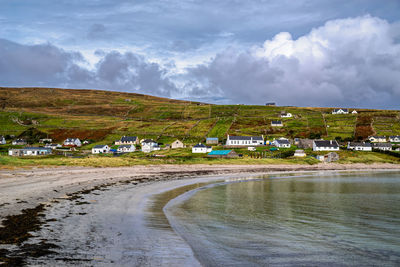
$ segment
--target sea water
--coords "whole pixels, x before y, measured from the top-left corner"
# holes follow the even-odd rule
[[[368,266],[400,266],[400,172],[375,172],[374,173],[320,174],[293,177],[268,175],[260,178],[260,180],[218,184],[201,188],[184,194],[170,202],[164,209],[173,229],[185,239],[201,263],[206,266]]]

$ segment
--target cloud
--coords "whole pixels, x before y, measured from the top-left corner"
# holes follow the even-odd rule
[[[106,27],[103,24],[97,23],[91,25],[88,31],[87,37],[90,39],[99,39],[107,37],[106,31]]]
[[[86,68],[87,63],[82,55],[78,52],[66,51],[51,44],[29,45],[23,45],[0,38],[0,78],[2,86],[38,86],[53,87],[76,88],[90,88],[144,93],[162,96],[169,96],[173,93],[178,91],[174,84],[166,76],[166,72],[159,64],[149,62],[141,56],[128,52],[123,54],[115,51],[107,52],[96,51],[96,55],[101,57],[98,63],[91,69]]]
[[[227,99],[232,103],[243,103],[262,104],[266,102],[275,101],[283,105],[320,106],[397,107],[400,99],[400,45],[398,41],[400,36],[398,24],[391,24],[384,20],[369,16],[333,20],[294,40],[290,33],[282,32],[276,35],[261,46],[256,46],[246,51],[238,51],[234,49],[229,49],[219,54],[208,64],[204,64],[187,70],[186,77],[189,81],[185,88],[188,94],[202,94],[218,98],[223,97]]]

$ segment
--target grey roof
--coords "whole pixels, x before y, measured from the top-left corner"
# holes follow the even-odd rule
[[[117,148],[129,148],[134,145],[121,145]]]
[[[374,142],[373,147],[392,147],[392,144],[390,143],[375,143]]]
[[[69,142],[74,142],[76,140],[80,140],[77,138],[68,138],[64,141]]]
[[[207,146],[203,144],[199,143],[200,144],[197,144],[193,147],[196,148],[206,148]]]
[[[372,144],[371,143],[359,142],[349,142],[349,146],[354,147],[372,147]]]
[[[97,145],[92,148],[102,148],[106,146],[107,145]]]
[[[317,147],[332,147],[336,148],[339,147],[339,146],[336,140],[314,140],[314,144],[315,143]]]
[[[271,124],[282,124],[282,121],[278,120],[278,121],[273,120],[272,122],[271,120]]]
[[[218,138],[216,137],[207,137],[206,140],[218,140]]]
[[[386,138],[386,136],[370,136],[369,138],[373,137],[374,138]]]
[[[288,140],[284,139],[279,139],[275,140],[277,143],[282,144],[290,144],[290,142]]]
[[[26,147],[22,149],[25,150],[46,150],[51,151],[51,148],[41,147]]]
[[[400,136],[390,136],[390,138],[400,138]],[[0,137],[1,137],[1,136],[0,135]]]
[[[263,137],[261,136],[229,136],[229,140],[256,140],[263,141]]]
[[[336,112],[340,110],[343,110],[344,112],[348,112],[348,109],[346,108],[337,108],[339,109],[335,109],[332,111]]]
[[[144,139],[142,143],[156,143],[154,140],[150,139],[145,139],[145,141]]]
[[[136,136],[124,136],[122,137],[121,138],[121,142],[134,142],[138,139],[137,138]]]

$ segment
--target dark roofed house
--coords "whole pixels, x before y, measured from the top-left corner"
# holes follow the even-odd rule
[[[359,142],[348,142],[348,144],[347,149],[359,151],[372,151],[372,145],[371,143]]]
[[[337,151],[339,150],[339,146],[336,140],[314,140],[313,143],[313,151]]]
[[[137,136],[122,136],[120,140],[115,141],[115,145],[127,145],[131,144],[134,145],[139,144],[139,141]]]
[[[12,145],[26,145],[27,143],[28,142],[24,139],[17,139],[12,141]]]
[[[232,136],[228,135],[226,143],[226,146],[257,146],[264,145],[264,137],[262,136]]]
[[[282,127],[283,125],[282,121],[278,120],[275,120],[271,121],[271,126],[276,127]]]
[[[373,149],[381,150],[386,151],[391,151],[392,149],[392,144],[390,143],[373,143],[372,146],[373,144]]]
[[[395,143],[400,143],[400,136],[389,136],[389,141]]]
[[[288,141],[290,140],[284,139],[277,139],[275,140],[271,143],[277,147],[282,148],[290,148],[291,146],[290,142]]]

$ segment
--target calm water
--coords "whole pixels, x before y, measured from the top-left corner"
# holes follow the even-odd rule
[[[338,175],[288,178],[282,177],[271,177],[264,180],[225,184],[201,189],[187,193],[170,202],[165,209],[172,226],[189,244],[200,261],[207,266],[295,265],[310,266],[338,266],[349,265],[400,266],[400,173],[373,173],[367,174]]]

